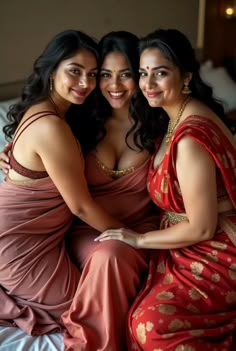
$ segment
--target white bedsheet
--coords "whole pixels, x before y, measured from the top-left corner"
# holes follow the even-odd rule
[[[28,335],[18,328],[8,327],[0,327],[0,351],[64,351],[63,341],[63,337],[61,333],[57,333],[46,335],[34,337]]]

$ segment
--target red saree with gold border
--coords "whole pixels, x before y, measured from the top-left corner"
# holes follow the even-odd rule
[[[150,166],[148,178],[148,186],[151,197],[155,204],[163,209],[161,228],[165,228],[172,225],[181,220],[186,219],[183,200],[179,186],[175,166],[176,149],[179,139],[187,135],[205,147],[215,161],[216,166],[218,202],[231,201],[234,211],[219,213],[219,220],[215,235],[212,240],[200,242],[192,246],[167,250],[152,250],[148,277],[144,287],[131,308],[128,318],[129,328],[129,350],[162,351],[223,351],[236,350],[236,344],[233,336],[236,335],[236,191],[236,159],[235,140],[216,123],[204,117],[198,116],[189,116],[176,130],[169,145],[169,149],[158,167],[153,168],[153,158]]]

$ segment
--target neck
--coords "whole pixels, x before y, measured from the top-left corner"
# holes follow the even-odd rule
[[[182,117],[184,111],[187,104],[191,98],[191,97],[189,94],[182,102],[182,103],[177,114],[175,119],[174,120],[170,118],[167,130],[166,137],[166,143],[169,143],[170,140],[174,131],[178,125]]]
[[[71,103],[66,101],[62,101],[55,96],[51,96],[53,95],[49,96],[49,100],[53,107],[56,113],[63,119],[65,119],[65,115],[71,104]]]
[[[122,121],[127,121],[129,116],[129,108],[123,107],[125,108],[117,109],[112,109],[112,113],[111,117],[117,120]]]
[[[175,123],[175,122],[178,117],[179,113],[186,101],[188,102],[190,98],[190,95],[182,97],[176,102],[176,103],[169,107],[165,108],[166,113],[167,113],[169,118],[170,118],[172,124]]]

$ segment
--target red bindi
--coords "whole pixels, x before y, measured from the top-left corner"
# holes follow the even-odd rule
[[[146,69],[149,69],[149,66],[146,66]]]

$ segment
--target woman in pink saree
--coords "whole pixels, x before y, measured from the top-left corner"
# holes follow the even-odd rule
[[[76,290],[81,273],[72,262],[65,248],[64,236],[72,224],[74,215],[100,231],[107,227],[120,226],[121,222],[107,213],[91,196],[84,175],[84,162],[80,146],[66,120],[70,113],[77,119],[76,113],[70,110],[84,104],[96,87],[97,63],[97,43],[85,34],[75,30],[69,30],[57,34],[49,43],[43,52],[35,62],[32,74],[28,79],[23,90],[22,99],[10,109],[11,122],[3,128],[8,136],[13,136],[13,144],[10,160],[11,168],[0,188],[0,296],[1,303],[0,314],[0,324],[18,326],[31,335],[42,334],[62,329],[61,314],[69,308]]]
[[[133,247],[152,249],[148,276],[143,288],[131,308],[128,317],[128,328],[129,350],[188,351],[212,350],[219,351],[235,351],[236,313],[236,160],[235,139],[223,122],[223,110],[219,104],[212,99],[212,90],[202,82],[198,73],[198,67],[192,47],[186,37],[177,30],[158,30],[141,40],[140,47],[141,52],[140,63],[140,87],[150,106],[160,108],[160,118],[169,117],[169,125],[165,136],[156,141],[156,150],[151,160],[147,182],[150,195],[154,203],[162,209],[160,230],[146,232],[138,237],[136,232],[125,229],[109,230],[99,236],[97,241],[115,239],[128,243]]]
[[[99,229],[79,220],[69,228],[72,218],[70,211],[65,212],[70,220],[67,228],[65,214],[56,201],[54,211],[49,207],[54,203],[46,200],[48,190],[56,200],[63,202],[54,188],[51,190],[45,180],[37,181],[37,186],[45,187],[45,193],[35,205],[35,209],[30,212],[31,218],[27,221],[24,215],[25,208],[28,208],[29,199],[35,191],[34,187],[30,188],[28,184],[26,188],[29,192],[25,198],[25,204],[20,214],[25,228],[30,232],[24,234],[29,243],[24,252],[19,248],[25,263],[30,267],[30,258],[35,256],[42,265],[40,278],[35,286],[43,306],[39,305],[39,312],[47,307],[43,303],[45,296],[41,292],[45,291],[55,303],[60,296],[64,296],[66,287],[73,297],[59,311],[56,305],[57,319],[63,311],[62,321],[67,330],[65,334],[65,349],[70,350],[106,350],[118,351],[126,349],[125,322],[129,307],[140,289],[141,283],[148,270],[148,259],[149,255],[147,250],[137,250],[124,243],[114,242],[99,243],[94,241],[99,233]],[[138,40],[136,36],[127,32],[113,32],[104,37],[100,44],[101,61],[100,86],[102,93],[100,105],[104,110],[95,111],[98,117],[76,118],[72,113],[68,118],[74,133],[84,149],[84,169],[90,192],[94,200],[114,218],[118,218],[127,226],[141,232],[158,228],[159,216],[152,205],[146,186],[146,180],[151,154],[139,143],[135,142],[135,132],[137,127],[130,113],[131,100],[137,88],[138,53],[137,48]],[[71,263],[65,250],[63,236],[64,232],[70,256],[79,270],[75,278],[69,270],[67,275],[68,265],[75,269]],[[39,234],[43,234],[41,220],[45,225],[45,235],[38,236],[30,235],[32,228]],[[52,254],[60,245],[61,259],[57,266],[57,257]],[[96,134],[96,124],[100,118],[101,132],[105,129],[106,133]],[[33,291],[22,285],[21,289],[29,294]],[[37,246],[38,238],[44,243],[44,251],[41,244]],[[34,271],[35,281],[39,274],[36,267]],[[55,225],[60,232],[51,233]],[[4,216],[9,215],[10,208],[6,208]],[[39,288],[45,279],[45,289]],[[38,212],[39,216],[33,220],[32,216]],[[30,245],[34,247],[27,257]],[[6,159],[7,155],[1,154],[1,159]],[[100,142],[94,139],[94,131]],[[55,290],[55,297],[50,293]],[[53,244],[50,250],[50,239]],[[51,269],[56,265],[55,272]],[[69,286],[74,283],[70,291]],[[39,321],[42,325],[44,319]],[[21,267],[20,261],[17,266]],[[53,329],[49,326],[48,331]]]
[[[159,224],[159,217],[152,206],[146,185],[146,181],[150,159],[150,153],[139,143],[135,142],[135,132],[137,128],[134,123],[133,117],[135,113],[130,110],[131,100],[137,89],[138,77],[138,54],[137,50],[138,40],[136,36],[124,31],[110,32],[100,41],[99,46],[101,58],[99,86],[102,93],[99,114],[102,125],[106,132],[95,147],[84,154],[85,164],[85,173],[91,194],[96,201],[113,216],[120,219],[128,227],[141,232],[157,228]],[[147,250],[136,250],[128,245],[117,241],[99,243],[93,240],[98,236],[99,232],[82,222],[74,225],[67,238],[69,252],[75,263],[82,271],[79,285],[72,303],[68,311],[63,314],[63,321],[66,328],[65,339],[66,349],[92,351],[96,350],[113,351],[126,350],[126,331],[125,322],[130,305],[140,289],[142,280],[147,273],[149,254]]]

